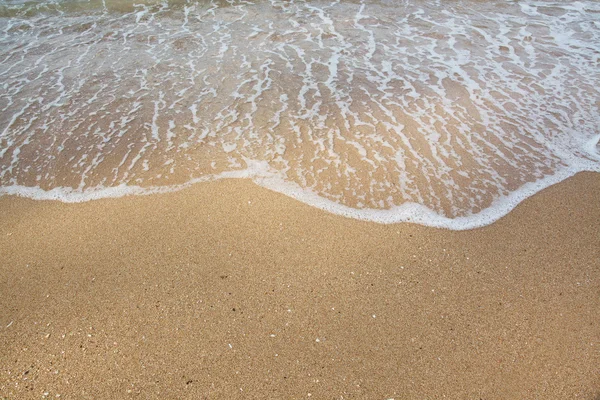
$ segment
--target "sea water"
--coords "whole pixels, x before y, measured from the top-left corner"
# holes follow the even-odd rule
[[[600,3],[596,1],[367,0],[363,1],[280,0],[148,1],[0,0],[0,194],[16,194],[33,198],[84,201],[104,197],[171,191],[199,182],[223,178],[245,178],[309,204],[350,217],[386,223],[406,221],[455,229],[483,226],[501,217],[525,198],[580,171],[600,171]]]

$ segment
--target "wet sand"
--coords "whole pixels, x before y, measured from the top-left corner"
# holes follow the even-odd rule
[[[448,231],[407,224],[379,225],[334,216],[243,180],[226,180],[203,184],[175,193],[67,204],[5,196],[0,199],[0,398],[116,399],[121,398],[162,399],[301,398],[324,399],[599,399],[600,388],[600,174],[584,173],[538,193],[492,226],[464,232]]]

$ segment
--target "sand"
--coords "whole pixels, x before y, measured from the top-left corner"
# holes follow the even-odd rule
[[[408,224],[381,225],[337,217],[243,180],[227,180],[197,185],[176,193],[67,204],[5,196],[0,201],[0,398],[140,399],[299,399],[599,399],[600,391],[600,174],[582,173],[527,200],[506,217],[487,227],[460,233]]]

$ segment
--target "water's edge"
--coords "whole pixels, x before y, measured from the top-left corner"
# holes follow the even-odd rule
[[[559,171],[555,174],[538,181],[526,184],[507,196],[499,198],[489,207],[478,213],[469,216],[454,218],[445,217],[418,203],[407,203],[389,210],[365,209],[354,209],[321,197],[314,193],[265,172],[257,168],[224,173],[192,180],[184,184],[173,186],[145,188],[138,186],[121,185],[116,187],[89,189],[84,192],[60,187],[50,190],[16,185],[0,187],[0,196],[13,196],[26,198],[38,201],[57,201],[65,203],[78,203],[106,199],[171,193],[183,190],[197,184],[226,179],[248,179],[260,187],[282,194],[308,205],[333,214],[353,219],[381,224],[413,223],[424,226],[460,231],[484,227],[492,224],[507,215],[523,201],[552,186],[562,182],[582,172],[600,172],[599,168],[579,169],[567,168]]]

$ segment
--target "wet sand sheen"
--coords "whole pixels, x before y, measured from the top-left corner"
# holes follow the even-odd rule
[[[326,213],[242,180],[225,180],[197,185],[179,192],[72,204],[41,202],[10,196],[0,197],[0,397],[17,398],[93,398],[332,398],[389,399],[437,398],[530,399],[596,399],[600,392],[600,283],[600,202],[600,173],[581,173],[528,199],[500,221],[484,228],[461,232],[433,229],[410,224],[380,225],[348,219]]]

